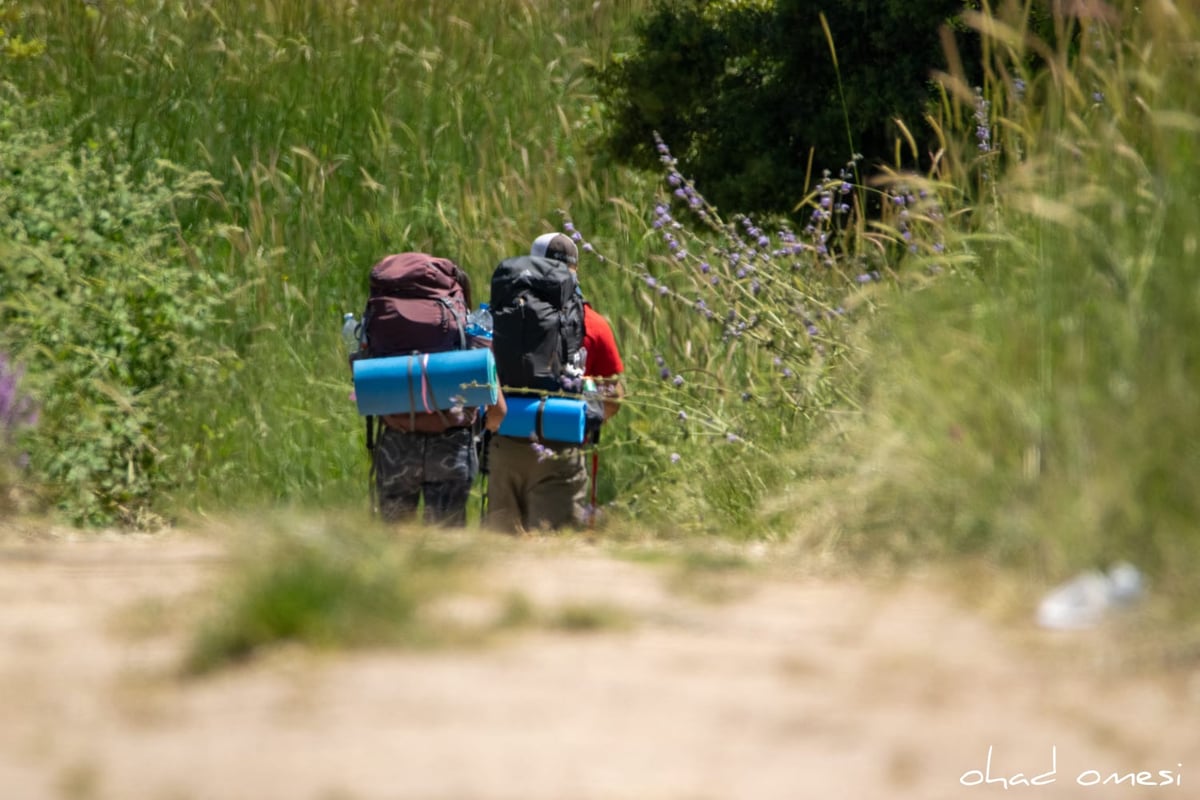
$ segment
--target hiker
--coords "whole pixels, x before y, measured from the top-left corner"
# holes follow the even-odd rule
[[[424,505],[424,522],[449,527],[466,525],[466,504],[479,468],[478,444],[482,428],[497,431],[507,410],[503,393],[496,388],[494,403],[467,408],[459,395],[427,400],[434,392],[432,378],[417,365],[417,375],[406,376],[407,392],[387,392],[388,403],[408,401],[406,411],[367,416],[367,446],[371,453],[375,507],[383,520],[393,522],[415,519],[421,500]],[[472,305],[470,278],[453,261],[420,253],[401,253],[388,256],[373,266],[370,279],[371,290],[361,328],[362,351],[357,357],[415,356],[403,362],[412,370],[418,355],[487,347],[490,343],[467,335],[467,314]]]
[[[490,466],[485,523],[490,527],[505,531],[555,529],[588,523],[594,510],[596,452],[592,451],[591,499],[585,447],[597,443],[601,424],[619,411],[623,390],[620,378],[624,368],[609,322],[584,301],[577,279],[578,250],[574,242],[561,232],[541,235],[533,242],[529,255],[503,260],[493,274],[491,306],[495,327],[493,344],[501,386],[509,387],[510,405],[531,396],[570,396],[595,383],[587,408],[586,439],[581,442],[557,442],[538,435],[490,435],[488,455]]]

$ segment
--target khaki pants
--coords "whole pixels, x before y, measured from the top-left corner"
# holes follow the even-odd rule
[[[486,526],[512,532],[521,530],[552,529],[584,524],[588,497],[588,480],[583,447],[563,445],[547,445],[541,452],[528,440],[493,434],[490,441],[488,457],[488,480]]]

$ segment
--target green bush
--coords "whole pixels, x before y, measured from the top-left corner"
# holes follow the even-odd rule
[[[41,422],[30,442],[30,474],[43,497],[76,522],[138,524],[152,521],[161,491],[186,479],[192,451],[190,433],[178,430],[178,414],[190,388],[216,379],[223,367],[219,349],[211,344],[218,321],[216,310],[226,295],[224,280],[197,268],[196,242],[186,242],[176,221],[176,211],[213,185],[204,173],[186,173],[160,162],[138,179],[129,174],[122,142],[114,136],[73,151],[37,123],[20,98],[11,93],[0,96],[0,334],[1,344],[27,367],[30,388],[41,406]]]
[[[637,22],[637,49],[615,56],[598,70],[600,93],[607,105],[611,123],[604,145],[616,158],[649,168],[656,161],[652,138],[655,131],[672,146],[684,169],[704,190],[710,201],[727,213],[791,212],[812,183],[815,170],[840,164],[856,153],[864,154],[868,165],[895,164],[900,130],[893,121],[900,118],[920,143],[918,152],[903,151],[909,166],[920,166],[932,137],[922,118],[936,95],[931,77],[934,69],[945,69],[939,31],[972,4],[959,0],[930,0],[878,3],[842,0],[818,7],[806,0],[712,3],[701,0],[663,0]],[[969,34],[959,33],[969,70],[976,47],[968,46]]]

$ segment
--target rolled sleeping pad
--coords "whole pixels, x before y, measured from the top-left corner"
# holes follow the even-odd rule
[[[581,399],[561,397],[520,397],[506,396],[507,411],[498,431],[501,435],[580,445],[584,441],[586,417],[586,403]]]
[[[429,412],[460,407],[477,407],[495,403],[499,394],[495,360],[490,348],[473,349],[356,360],[353,364],[354,391],[359,414],[363,416]]]

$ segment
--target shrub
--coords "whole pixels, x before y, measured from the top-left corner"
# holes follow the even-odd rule
[[[870,164],[895,164],[900,118],[924,145],[922,117],[936,95],[931,77],[942,66],[940,30],[971,4],[958,0],[928,0],[871,4],[850,0],[824,4],[824,13],[810,2],[783,0],[716,4],[694,0],[664,0],[637,23],[638,49],[613,58],[598,71],[600,91],[612,122],[604,144],[618,159],[649,168],[654,162],[652,131],[670,142],[684,168],[723,211],[792,213],[811,178],[812,164],[830,165],[862,152]],[[926,154],[906,152],[912,167]]]
[[[29,441],[30,474],[44,497],[75,522],[139,524],[152,520],[159,491],[184,479],[190,454],[189,435],[172,425],[188,388],[217,378],[220,362],[216,348],[209,344],[225,282],[196,268],[196,255],[175,220],[175,210],[213,184],[203,173],[185,173],[161,161],[136,180],[127,170],[122,142],[114,136],[73,152],[36,124],[19,96],[0,95],[0,327],[0,343],[27,364],[30,387],[41,403],[42,423]]]
[[[857,338],[861,320],[871,316],[877,287],[908,275],[921,281],[950,259],[944,248],[947,221],[942,188],[917,176],[894,176],[871,191],[854,183],[854,163],[824,173],[802,201],[805,222],[796,229],[778,217],[759,220],[739,214],[725,220],[684,173],[662,138],[655,143],[665,182],[647,222],[645,262],[627,264],[603,254],[568,221],[565,227],[601,269],[619,271],[637,304],[625,307],[641,314],[621,346],[627,354],[628,412],[605,447],[633,446],[642,474],[629,476],[620,501],[641,519],[656,518],[739,534],[761,529],[760,502],[781,482],[798,477],[796,470],[777,456],[802,445],[834,413],[848,409],[861,355]],[[885,212],[868,228],[861,198],[869,194]]]

